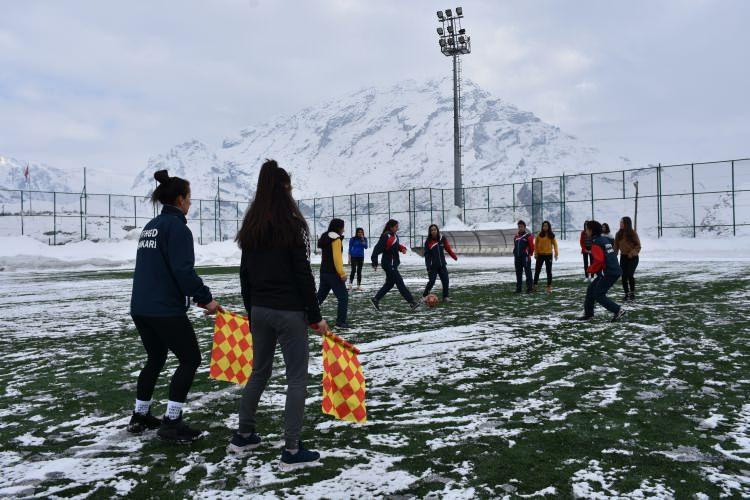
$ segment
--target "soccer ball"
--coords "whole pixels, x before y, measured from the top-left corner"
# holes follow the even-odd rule
[[[436,306],[437,305],[439,301],[438,297],[434,294],[429,294],[426,298],[425,302],[427,306],[431,308]]]

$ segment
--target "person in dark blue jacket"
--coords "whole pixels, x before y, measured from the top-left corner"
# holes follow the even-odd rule
[[[159,183],[152,196],[152,201],[163,205],[162,213],[145,225],[139,240],[133,282],[130,312],[148,356],[147,361],[138,378],[135,409],[128,427],[129,432],[138,434],[149,428],[158,428],[158,436],[164,440],[185,442],[197,439],[202,433],[187,426],[182,419],[182,408],[201,360],[201,356],[195,333],[187,314],[191,299],[212,314],[220,309],[209,289],[195,272],[193,238],[185,217],[190,207],[190,186],[188,181],[177,177],[170,177],[165,169],[153,174]],[[157,379],[165,363],[168,351],[172,351],[180,362],[171,380],[167,409],[161,422],[151,414],[150,406]]]
[[[607,297],[607,292],[621,276],[622,272],[611,239],[602,234],[602,226],[598,221],[592,220],[587,223],[585,231],[592,242],[591,251],[592,262],[586,272],[597,277],[588,285],[584,306],[584,315],[578,319],[587,320],[593,318],[595,302],[600,304],[613,314],[611,321],[616,322],[626,313],[622,307]]]
[[[378,265],[378,258],[382,253],[381,265],[386,275],[386,280],[384,284],[374,297],[370,299],[375,309],[380,310],[379,302],[395,285],[405,300],[415,309],[419,306],[406,286],[398,269],[400,262],[399,252],[406,253],[406,247],[400,244],[397,233],[399,228],[399,222],[391,218],[386,224],[382,234],[378,242],[373,249],[371,259],[373,269],[377,269]]]
[[[364,261],[365,251],[368,247],[368,239],[365,237],[364,228],[357,228],[356,230],[355,237],[349,240],[349,259],[351,267],[351,272],[349,282],[350,290],[356,273],[357,279],[357,290],[361,289],[362,271]]]
[[[445,253],[446,252],[450,255],[453,260],[457,260],[457,256],[453,251],[447,239],[441,235],[437,225],[433,224],[429,226],[428,235],[424,243],[424,253],[425,263],[428,274],[428,282],[423,293],[423,300],[429,295],[439,275],[442,287],[443,302],[449,302],[449,278]]]
[[[534,253],[534,235],[527,231],[525,222],[521,220],[517,224],[518,228],[518,232],[514,237],[514,247],[513,251],[515,268],[517,281],[515,293],[522,293],[522,278],[524,271],[526,278],[526,293],[532,293],[533,289],[533,284],[531,268],[531,257]]]

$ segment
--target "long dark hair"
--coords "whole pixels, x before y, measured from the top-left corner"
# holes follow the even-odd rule
[[[602,234],[602,224],[595,220],[591,220],[586,222],[586,228],[587,228],[592,231],[590,232],[592,233],[591,237],[593,238],[598,236]]]
[[[309,252],[309,228],[296,203],[291,194],[291,178],[287,171],[280,167],[275,160],[267,159],[260,169],[255,197],[245,214],[242,225],[235,238],[240,248],[244,250],[251,250],[263,248],[287,248],[300,244],[305,244]]]
[[[630,243],[635,243],[636,234],[637,234],[633,227],[632,219],[628,216],[624,216],[622,219],[623,224],[625,227],[617,232],[615,237],[616,241],[620,241],[624,238],[627,238]]]
[[[335,218],[330,221],[327,231],[328,232],[335,232],[339,234],[341,234],[343,231],[345,224],[345,222],[341,219]]]
[[[437,231],[437,237],[433,240],[438,242],[439,242],[441,238],[441,236],[439,228],[436,224],[431,224],[428,229],[427,238],[427,242],[432,241],[433,239],[432,234],[432,228],[434,227]]]
[[[547,237],[551,239],[555,239],[555,234],[552,232],[551,227],[551,223],[546,220],[542,223],[540,232],[538,236],[541,238],[542,237]],[[544,229],[545,224],[547,224],[548,229],[546,232]]]
[[[167,170],[161,170],[154,173],[154,177],[159,183],[151,196],[151,200],[153,204],[160,203],[163,205],[174,205],[179,196],[187,197],[190,192],[190,184],[187,180],[177,177],[170,177]]]
[[[390,219],[385,225],[381,235],[392,231],[392,228],[397,225],[398,225],[398,221],[394,219]]]
[[[355,231],[355,233],[354,237],[358,237],[359,232],[361,231],[362,233],[362,237],[365,238],[366,238],[365,232],[363,228],[361,227],[357,227]]]

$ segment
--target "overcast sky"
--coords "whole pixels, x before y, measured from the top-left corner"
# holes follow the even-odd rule
[[[435,10],[456,6],[434,1],[315,0],[111,1],[0,1],[0,154],[68,168],[90,167],[129,175],[145,167],[148,157],[194,137],[213,145],[242,128],[363,87],[385,85],[407,78],[423,79],[450,75],[450,61],[438,52]],[[464,0],[465,26],[472,37],[473,53],[465,57],[465,75],[496,95],[581,138],[585,143],[642,162],[672,163],[750,156],[750,1],[534,1]]]

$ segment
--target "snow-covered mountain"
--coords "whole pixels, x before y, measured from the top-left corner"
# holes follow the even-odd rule
[[[153,157],[134,181],[133,192],[147,195],[153,188],[153,171],[164,168],[191,181],[195,197],[214,198],[219,178],[223,199],[247,199],[252,196],[259,168],[265,158],[274,158],[292,173],[296,198],[423,187],[450,187],[453,183],[453,108],[451,79],[422,81],[405,81],[387,88],[369,88],[304,109],[290,116],[282,116],[261,125],[245,128],[234,137],[224,139],[220,147],[214,148],[195,140],[174,147],[167,153]],[[626,168],[630,164],[626,159],[609,157],[535,116],[489,94],[470,80],[463,86],[462,129],[464,186],[526,181],[536,176]]]
[[[6,190],[60,191],[74,191],[72,187],[73,183],[69,172],[61,169],[37,162],[28,162],[9,157],[0,156],[0,200],[4,201],[14,199],[20,195]],[[27,164],[30,172],[28,183],[24,174]]]

